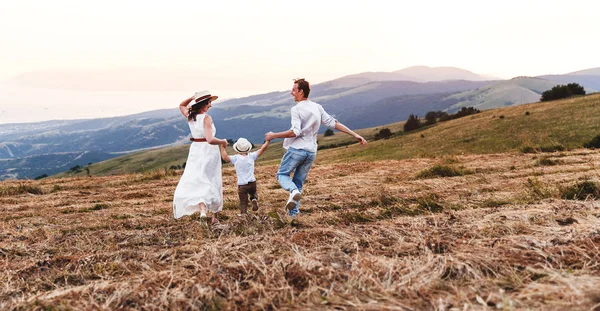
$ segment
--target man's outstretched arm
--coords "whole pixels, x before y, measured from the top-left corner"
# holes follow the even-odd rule
[[[343,124],[338,121],[336,121],[335,128],[336,129],[339,131],[343,132],[352,136],[361,144],[366,146],[367,142],[364,138],[347,127]]]

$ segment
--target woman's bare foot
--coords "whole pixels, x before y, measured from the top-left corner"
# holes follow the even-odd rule
[[[206,212],[207,212],[207,208],[205,204],[204,203],[200,203],[199,205],[200,213],[200,218],[203,219],[207,217]]]

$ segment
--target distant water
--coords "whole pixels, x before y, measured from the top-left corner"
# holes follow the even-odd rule
[[[190,96],[197,90],[189,91],[98,91],[49,89],[18,87],[0,83],[0,124],[11,123],[24,123],[55,120],[100,118],[126,115],[160,109],[171,108],[176,109],[181,101]],[[242,92],[233,90],[211,90],[212,93],[219,96],[219,100],[215,104],[224,99],[248,96],[261,93],[249,91]]]

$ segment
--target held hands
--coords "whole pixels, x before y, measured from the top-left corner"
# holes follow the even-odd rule
[[[271,131],[269,131],[269,132],[265,134],[265,141],[270,141],[275,138],[274,135],[275,134]]]
[[[228,142],[227,139],[223,139],[221,145],[224,149],[225,148],[228,146]]]

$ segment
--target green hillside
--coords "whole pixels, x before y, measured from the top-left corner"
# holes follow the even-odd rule
[[[600,93],[556,101],[537,103],[487,110],[475,115],[440,123],[430,127],[389,139],[371,142],[367,147],[352,145],[345,149],[339,148],[320,155],[321,160],[327,161],[401,159],[419,157],[435,157],[462,154],[475,154],[517,152],[528,146],[536,148],[562,145],[567,149],[583,148],[583,144],[600,134]]]
[[[409,133],[402,132],[403,122],[372,128],[358,130],[370,143],[366,146],[351,144],[353,140],[350,136],[337,132],[332,136],[319,138],[319,145],[326,148],[318,151],[317,163],[335,162],[350,160],[375,160],[446,156],[457,154],[477,154],[511,152],[518,151],[528,146],[536,148],[540,147],[561,145],[568,149],[581,148],[584,144],[600,133],[600,93],[558,101],[530,104],[487,110],[475,115],[440,123]],[[130,172],[141,172],[167,168],[183,164],[186,160],[189,145],[185,145],[135,153],[93,164],[89,167],[91,175],[106,175]],[[280,140],[271,145],[259,160],[261,164],[265,165],[278,163],[283,153]],[[374,141],[374,136],[383,128],[389,128],[394,134],[390,139]],[[85,175],[87,171],[82,171],[77,175]],[[228,153],[234,154],[229,146]],[[69,175],[64,173],[55,176]]]

